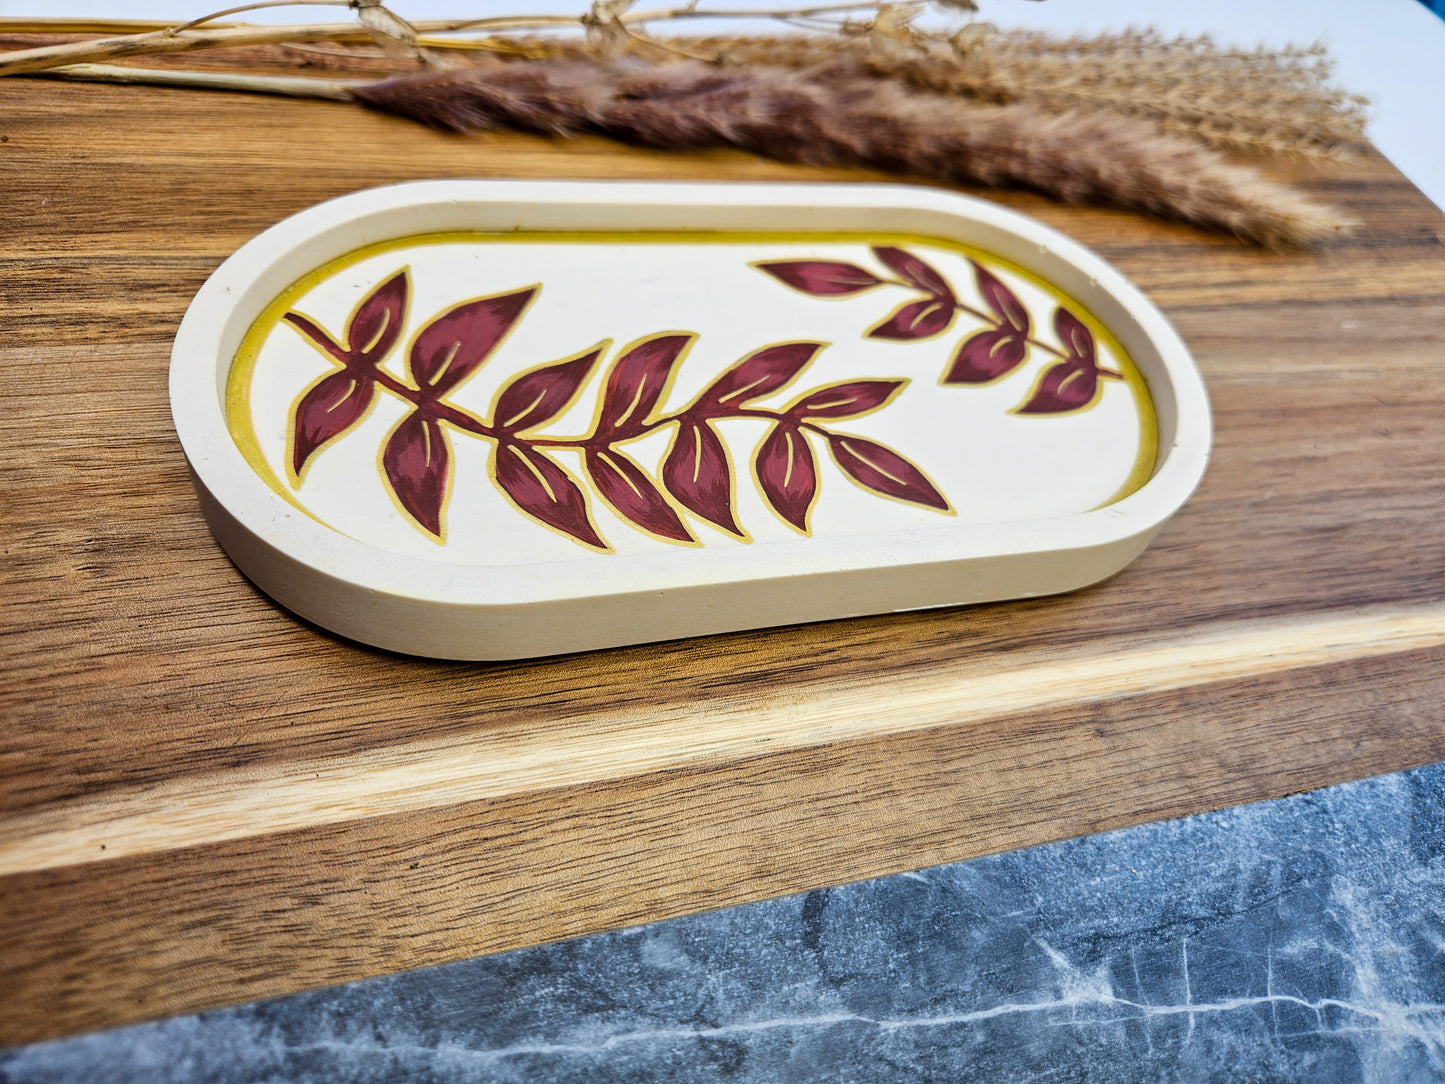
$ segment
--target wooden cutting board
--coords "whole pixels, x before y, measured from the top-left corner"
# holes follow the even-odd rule
[[[229,565],[203,524],[167,410],[169,343],[191,295],[226,254],[278,219],[337,194],[402,179],[456,176],[876,180],[875,174],[782,167],[730,152],[678,158],[587,140],[446,136],[342,105],[205,93],[7,80],[0,87],[0,923],[0,1043],[12,1043],[317,986],[1214,808],[1445,759],[1445,218],[1378,156],[1299,175],[1303,184],[1361,219],[1358,233],[1315,254],[1276,255],[1111,211],[1066,209],[1027,194],[998,197],[1099,250],[1165,309],[1197,354],[1216,408],[1216,454],[1203,488],[1142,559],[1112,581],[1069,597],[775,630],[518,664],[451,664],[392,656],[341,641],[278,610]]]

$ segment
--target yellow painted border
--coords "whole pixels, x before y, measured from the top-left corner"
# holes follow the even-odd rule
[[[312,520],[323,522],[296,499],[266,461],[255,432],[251,408],[251,380],[261,349],[286,312],[311,289],[342,271],[374,256],[414,247],[447,244],[530,244],[549,243],[648,244],[852,243],[868,245],[921,245],[955,252],[1024,278],[1076,313],[1100,343],[1106,345],[1117,358],[1126,386],[1130,389],[1140,424],[1140,444],[1133,468],[1120,488],[1096,508],[1110,506],[1142,487],[1153,473],[1158,453],[1157,419],[1147,383],[1117,339],[1078,301],[1038,275],[992,253],[963,243],[924,235],[856,232],[646,231],[447,231],[404,236],[362,247],[338,257],[292,282],[266,306],[244,335],[228,373],[224,408],[231,437],[253,471],[277,494]]]

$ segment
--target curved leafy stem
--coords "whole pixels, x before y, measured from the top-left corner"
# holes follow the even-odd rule
[[[1124,379],[1121,373],[1098,366],[1093,337],[1081,320],[1061,304],[1055,310],[1053,322],[1061,347],[1033,335],[1034,322],[1025,304],[1000,278],[977,261],[969,259],[982,308],[962,302],[944,275],[917,255],[898,246],[873,245],[871,254],[897,277],[877,274],[866,268],[843,261],[806,259],[763,261],[752,265],[799,292],[816,297],[847,298],[884,285],[902,286],[920,295],[899,305],[865,333],[869,339],[913,343],[941,336],[962,314],[982,323],[956,344],[942,378],[943,385],[990,384],[1016,372],[1034,348],[1060,360],[1042,373],[1026,401],[1012,412],[1018,414],[1054,414],[1080,411],[1097,401],[1103,379]]]
[[[611,551],[592,515],[588,494],[597,496],[621,521],[656,538],[678,544],[698,544],[688,514],[738,539],[750,539],[738,522],[734,462],[717,423],[737,418],[771,422],[752,459],[752,470],[768,506],[790,527],[806,534],[818,489],[817,459],[808,438],[821,439],[844,477],[878,495],[946,512],[950,505],[921,469],[885,444],[828,429],[827,422],[861,417],[886,407],[906,385],[906,380],[858,380],[812,388],[778,410],[758,402],[791,386],[825,346],[815,341],[783,342],[757,349],[723,371],[682,410],[659,414],[681,362],[697,339],[691,332],[659,332],[623,347],[605,371],[594,420],[586,436],[549,436],[537,431],[564,416],[578,399],[610,345],[609,340],[562,360],[536,365],[509,378],[497,392],[484,419],[446,400],[496,352],[537,293],[537,286],[462,302],[430,319],[410,341],[403,380],[380,366],[400,338],[410,288],[405,268],[368,295],[351,315],[339,340],[305,315],[287,312],[285,319],[338,366],[302,392],[291,417],[293,485],[301,485],[303,469],[323,447],[355,428],[371,407],[378,387],[411,407],[386,436],[380,458],[381,475],[397,506],[417,528],[441,543],[455,469],[449,433],[463,433],[494,442],[488,475],[510,504],[534,521],[595,550]],[[671,444],[654,474],[623,446],[663,427],[674,428]],[[934,289],[940,285],[899,249],[891,255],[899,273]],[[812,288],[851,289],[846,277],[829,280],[826,270],[798,278]],[[580,454],[579,474],[557,459],[557,451]]]

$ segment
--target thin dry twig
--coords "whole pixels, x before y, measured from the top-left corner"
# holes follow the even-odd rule
[[[288,97],[355,102],[351,87],[363,85],[354,81],[299,76],[255,75],[227,72],[148,69],[96,64],[92,65],[77,65],[34,73],[38,76],[78,81],[136,85],[149,85],[197,89],[238,91]]]
[[[200,25],[216,21],[227,16],[258,10],[280,7],[305,6],[330,6],[351,7],[351,0],[256,0],[256,1],[217,11],[169,28],[171,33],[177,33],[192,29]]]
[[[0,55],[0,76],[23,74],[80,63],[96,63],[125,58],[243,46],[334,41],[371,41],[365,30],[355,22],[281,26],[243,26],[174,32],[170,29],[18,50]],[[502,31],[576,27],[577,19],[565,16],[534,16],[424,22],[414,24],[420,33],[439,33],[466,30]]]
[[[140,56],[252,45],[364,40],[367,31],[356,22],[283,26],[243,26],[182,30],[171,27],[153,31],[46,46],[0,54],[0,76],[21,74],[74,64],[93,63]],[[792,16],[878,8],[876,2],[857,2],[769,12],[703,10],[692,5],[619,15],[618,19],[624,26],[692,19],[787,18]],[[532,16],[502,16],[460,20],[419,21],[411,25],[420,35],[471,31],[532,31],[554,29],[575,29],[583,25],[582,17],[536,15]]]

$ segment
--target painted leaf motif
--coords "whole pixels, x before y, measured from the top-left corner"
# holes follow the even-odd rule
[[[336,341],[323,329],[308,317],[296,312],[288,312],[282,317],[286,322],[292,325],[335,360],[344,365],[348,364],[353,359],[346,347]]]
[[[882,285],[882,280],[865,269],[846,262],[815,260],[787,260],[758,263],[754,266],[797,290],[815,296],[848,296]]]
[[[1120,373],[1098,367],[1095,340],[1089,329],[1073,313],[1060,306],[1054,313],[1054,329],[1070,357],[1045,371],[1027,401],[1014,412],[1021,414],[1063,413],[1083,409],[1092,404],[1098,395],[1101,377],[1123,379]]]
[[[728,454],[720,437],[707,421],[683,418],[662,466],[661,481],[673,498],[690,511],[707,521],[740,537],[744,534],[736,523],[732,505],[732,474]]]
[[[1043,374],[1028,400],[1015,411],[1020,414],[1040,414],[1063,413],[1083,409],[1092,403],[1098,392],[1099,372],[1093,365],[1083,359],[1075,358],[1051,366]]]
[[[949,503],[920,470],[902,456],[883,445],[859,437],[829,434],[828,438],[830,451],[838,467],[863,487],[888,497],[945,511],[949,509]]]
[[[298,480],[314,453],[324,445],[347,431],[361,420],[371,403],[374,393],[373,381],[349,369],[328,373],[308,390],[298,402],[293,420],[292,469]]]
[[[411,347],[409,365],[411,376],[430,398],[438,398],[461,383],[483,363],[510,330],[537,290],[533,287],[520,291],[466,302],[439,315],[418,334]]]
[[[637,344],[616,360],[609,373],[603,395],[601,410],[597,431],[610,433],[640,425],[656,407],[667,388],[677,362],[697,336],[690,334],[669,334],[654,337]]]
[[[936,298],[953,302],[955,297],[949,283],[938,271],[920,258],[900,248],[892,246],[873,246],[872,250],[876,257],[910,285]]]
[[[402,330],[409,288],[408,273],[404,268],[375,289],[358,307],[350,321],[347,330],[347,348],[353,358],[375,364],[384,358],[394,346]]]
[[[1027,355],[1028,345],[1024,338],[1011,330],[997,328],[979,332],[965,339],[960,345],[944,378],[944,384],[966,384],[987,383],[1009,373],[1024,361]]]
[[[348,322],[344,346],[308,317],[296,312],[287,312],[283,318],[341,364],[375,366],[390,352],[401,332],[409,289],[408,271],[404,268],[371,292],[355,310]]]
[[[697,410],[704,413],[717,413],[726,409],[740,407],[749,402],[777,391],[792,381],[821,349],[823,344],[815,342],[791,342],[764,348],[750,355],[724,373],[698,398]]]
[[[1009,329],[1026,337],[1031,330],[1031,321],[1027,310],[1017,296],[994,275],[976,261],[970,261],[974,268],[977,287],[986,305]]]
[[[896,341],[914,341],[930,338],[942,333],[952,324],[956,313],[956,307],[952,300],[931,297],[903,304],[880,323],[867,332],[868,338]]]
[[[757,450],[754,461],[755,475],[765,498],[781,518],[796,530],[805,534],[809,532],[808,518],[817,494],[817,477],[815,459],[801,429],[795,423],[781,422],[771,429]]]
[[[1091,367],[1096,365],[1096,350],[1093,335],[1085,325],[1072,313],[1061,306],[1056,309],[1053,320],[1056,334],[1070,356],[1085,362]]]
[[[807,393],[788,407],[786,413],[796,418],[844,418],[857,416],[877,409],[885,404],[908,382],[904,380],[862,380],[824,387]]]
[[[445,437],[438,420],[414,410],[393,429],[383,451],[382,466],[389,485],[402,507],[417,523],[434,536],[441,537],[441,522],[449,478],[449,454]]]
[[[497,445],[493,462],[495,480],[503,491],[520,510],[543,524],[597,549],[608,548],[591,521],[583,492],[567,471],[544,453],[525,444],[504,440]]]
[[[594,448],[587,449],[584,460],[587,472],[598,492],[620,517],[652,534],[678,542],[692,542],[696,540],[658,488],[637,463],[615,448]]]
[[[513,378],[499,394],[493,415],[495,427],[506,432],[517,432],[540,425],[556,417],[573,401],[601,354],[601,346],[578,357],[561,362],[532,369]]]

